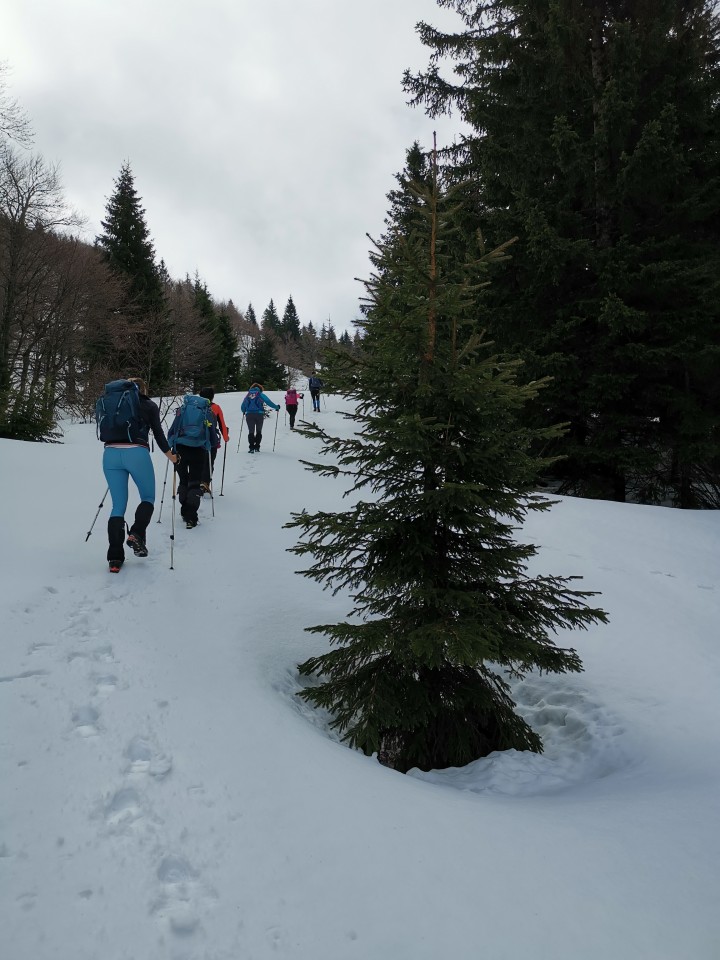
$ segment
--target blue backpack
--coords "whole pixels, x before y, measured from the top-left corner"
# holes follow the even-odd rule
[[[265,407],[260,392],[249,393],[246,396],[245,400],[246,406],[245,413],[265,413]]]
[[[139,390],[136,383],[126,380],[115,380],[106,384],[104,391],[95,404],[96,429],[98,438],[105,443],[147,443],[148,435],[148,426],[141,417]]]
[[[195,395],[186,395],[178,412],[178,419],[174,425],[172,442],[173,450],[177,444],[195,447],[203,447],[210,451],[215,432],[214,425],[214,415],[210,408],[210,402],[206,398]]]

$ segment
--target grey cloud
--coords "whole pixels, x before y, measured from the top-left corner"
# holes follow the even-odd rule
[[[68,200],[88,217],[88,236],[95,236],[121,162],[130,160],[157,252],[176,278],[198,270],[214,296],[262,311],[272,296],[280,311],[291,293],[302,322],[330,320],[342,331],[357,315],[362,288],[353,278],[369,274],[366,233],[380,234],[387,206],[386,196],[414,138],[428,145],[436,128],[442,141],[452,140],[460,128],[456,120],[430,121],[405,105],[401,84],[403,69],[422,67],[428,58],[413,29],[417,19],[457,28],[457,19],[430,0],[365,0],[361,5],[335,0],[212,0],[203,4],[165,0],[130,0],[122,5],[90,0],[33,0],[10,0],[0,52],[12,65],[12,91],[32,116],[37,150],[61,165]]]

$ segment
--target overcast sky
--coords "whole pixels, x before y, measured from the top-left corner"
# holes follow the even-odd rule
[[[351,327],[363,290],[353,278],[369,276],[367,233],[381,233],[388,193],[414,139],[429,147],[436,128],[439,143],[453,141],[461,126],[456,118],[433,121],[407,105],[401,84],[403,70],[424,68],[429,58],[414,29],[417,21],[459,30],[458,15],[438,8],[433,0],[123,0],[4,0],[0,36],[0,59],[9,62],[9,94],[19,100],[32,119],[35,151],[60,164],[66,197],[87,219],[87,238],[92,239],[99,231],[106,204],[123,161],[129,160],[157,253],[176,279],[198,271],[216,300],[232,299],[241,310],[251,301],[259,317],[272,297],[281,315],[291,294],[302,323],[331,321],[338,332]]]

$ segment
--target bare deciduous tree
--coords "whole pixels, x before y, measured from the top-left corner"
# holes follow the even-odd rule
[[[9,66],[7,61],[0,61],[0,143],[6,139],[13,140],[21,146],[28,147],[32,141],[32,132],[28,116],[15,99],[10,97],[6,92],[7,86],[6,78],[9,73]]]
[[[47,164],[38,156],[22,157],[6,144],[0,150],[0,423],[6,423],[10,412],[13,382],[19,374],[14,364],[20,363],[19,377],[24,384],[31,364],[31,355],[17,349],[26,337],[33,318],[38,312],[42,315],[49,269],[46,260],[46,248],[54,236],[53,231],[78,226],[82,221],[67,205],[63,196],[57,166]]]

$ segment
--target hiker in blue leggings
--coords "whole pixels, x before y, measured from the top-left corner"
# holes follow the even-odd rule
[[[154,510],[155,492],[155,476],[149,448],[149,431],[151,430],[160,449],[174,464],[176,457],[171,451],[160,422],[158,406],[147,396],[147,387],[140,378],[131,378],[131,382],[137,384],[140,396],[139,412],[140,416],[135,442],[121,440],[106,443],[103,455],[103,469],[112,499],[112,509],[108,524],[108,534],[109,546],[107,556],[110,571],[115,573],[119,571],[124,561],[125,513],[127,509],[129,478],[136,484],[141,501],[136,510],[134,522],[127,537],[127,545],[132,548],[136,556],[147,557],[146,531]]]

